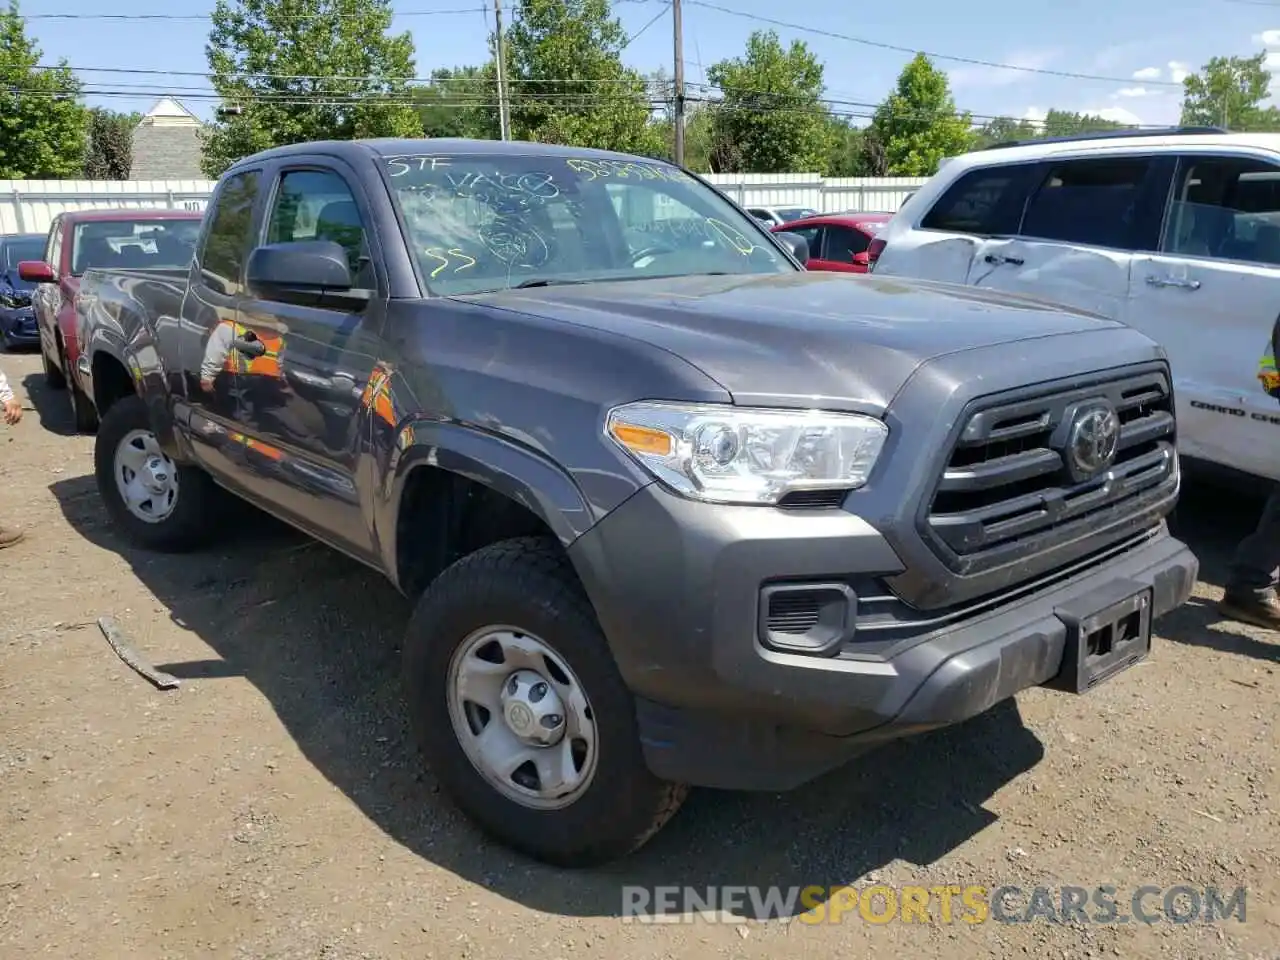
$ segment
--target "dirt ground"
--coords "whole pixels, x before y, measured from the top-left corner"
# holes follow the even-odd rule
[[[1160,621],[1152,659],[1082,698],[1037,689],[963,726],[884,749],[787,796],[694,792],[681,814],[640,853],[605,870],[568,874],[527,862],[486,841],[448,805],[412,750],[398,687],[398,643],[409,605],[376,575],[253,514],[213,552],[175,558],[134,551],[117,538],[101,510],[91,475],[91,437],[69,436],[66,397],[43,390],[37,357],[6,355],[0,364],[30,401],[22,424],[0,431],[0,516],[27,529],[29,540],[0,557],[0,957],[456,958],[912,957],[1280,957],[1280,820],[1276,798],[1280,636],[1218,621],[1214,611],[1228,550],[1255,518],[1258,503],[1198,486],[1185,493],[1176,526],[1201,556],[1204,579],[1188,607]],[[1248,886],[1246,919],[1204,923],[868,923],[853,910],[839,925],[780,920],[641,925],[621,920],[623,884],[654,886],[871,884],[1116,887],[1122,908],[1140,885]],[[184,682],[177,690],[158,691],[118,660],[93,622],[115,616],[139,651]]]

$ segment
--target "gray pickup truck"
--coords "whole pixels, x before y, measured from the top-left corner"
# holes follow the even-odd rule
[[[374,141],[298,144],[242,159],[219,180],[189,271],[89,271],[79,305],[86,388],[100,414],[95,471],[106,510],[138,544],[161,550],[188,549],[214,535],[228,490],[381,572],[418,602],[404,641],[404,676],[413,722],[428,764],[458,805],[493,835],[533,856],[562,865],[601,863],[639,847],[676,812],[689,785],[762,790],[792,789],[881,742],[967,719],[1037,684],[1081,693],[1148,655],[1152,620],[1188,599],[1198,561],[1165,527],[1180,488],[1170,374],[1160,347],[1127,326],[1029,300],[931,283],[804,271],[804,239],[771,233],[699,178],[664,162],[557,146],[463,141]]]

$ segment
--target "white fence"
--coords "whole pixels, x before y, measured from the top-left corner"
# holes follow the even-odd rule
[[[0,180],[0,233],[44,233],[57,213],[72,210],[120,208],[163,208],[203,210],[214,185],[213,181],[190,180],[158,181],[42,181]],[[743,206],[805,206],[824,212],[867,211],[895,212],[907,195],[926,181],[914,178],[854,178],[826,179],[816,174],[799,173],[795,174],[750,174],[712,175],[707,178]]]
[[[72,210],[127,208],[162,208],[203,210],[214,185],[213,181],[191,180],[153,181],[76,181],[0,180],[0,233],[45,233],[56,214]]]
[[[797,173],[793,174],[713,174],[706,177],[742,206],[788,207],[793,206],[807,207],[824,213],[847,212],[896,212],[908,195],[926,182],[924,178],[825,178],[817,174]]]

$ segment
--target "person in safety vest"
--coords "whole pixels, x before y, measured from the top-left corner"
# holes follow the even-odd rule
[[[1255,531],[1239,544],[1231,563],[1229,577],[1219,609],[1223,615],[1232,619],[1270,629],[1280,630],[1280,529],[1280,482],[1272,487]],[[1280,317],[1276,317],[1271,336],[1259,361],[1257,375],[1261,387],[1273,398],[1280,402],[1280,375],[1276,363],[1277,347],[1280,343]]]
[[[281,354],[284,338],[278,333],[260,329],[254,329],[230,320],[222,320],[209,337],[200,371],[201,387],[207,391],[212,391],[218,374],[224,372],[267,377],[278,379],[282,377]],[[233,349],[233,341],[238,340],[260,340],[266,349],[262,354],[256,355]]]

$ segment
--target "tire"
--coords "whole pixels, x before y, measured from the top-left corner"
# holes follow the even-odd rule
[[[155,439],[146,405],[139,396],[127,396],[109,407],[99,426],[94,448],[95,476],[100,495],[112,520],[123,529],[131,541],[144,548],[165,552],[182,552],[196,548],[209,541],[218,528],[223,494],[206,473],[194,466],[178,465],[162,456],[155,475],[177,477],[172,499],[162,496],[155,498],[149,521],[130,510],[116,480],[117,462],[124,442],[132,436],[135,449]]]
[[[592,609],[558,543],[540,538],[518,538],[495,543],[459,560],[443,572],[421,597],[409,624],[404,649],[404,682],[412,721],[422,752],[444,790],[468,817],[495,839],[540,861],[563,867],[588,867],[612,861],[641,847],[679,810],[689,788],[655,778],[645,763],[635,718],[634,701],[619,672]],[[451,697],[451,667],[471,637],[493,625],[510,625],[512,635],[543,643],[583,693],[594,731],[595,753],[590,780],[567,805],[540,809],[501,791],[472,761],[455,726],[457,697]],[[507,689],[511,676],[499,669],[495,689]],[[564,719],[574,713],[573,701],[565,700]],[[502,713],[489,715],[489,723],[505,724]]]
[[[41,358],[46,387],[52,390],[62,390],[67,386],[66,379],[62,372],[50,359],[41,344]]]
[[[65,376],[64,378],[70,404],[74,427],[76,433],[93,433],[97,428],[99,423],[97,413],[92,402],[79,386],[74,376]],[[70,370],[64,345],[60,353],[60,359],[63,371]]]

